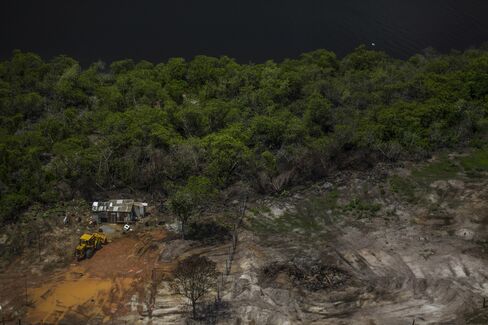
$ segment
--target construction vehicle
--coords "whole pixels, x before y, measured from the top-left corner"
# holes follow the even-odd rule
[[[103,245],[108,243],[107,236],[102,232],[96,232],[91,234],[87,233],[83,234],[80,238],[79,243],[75,250],[75,257],[79,260],[86,258],[91,258],[96,250],[100,249]]]

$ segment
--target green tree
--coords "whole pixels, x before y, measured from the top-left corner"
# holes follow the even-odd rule
[[[177,217],[181,226],[181,234],[183,240],[185,236],[186,226],[193,215],[206,207],[215,194],[215,190],[210,181],[206,177],[192,176],[189,179],[186,185],[177,189],[170,197],[168,200],[169,206],[171,210]]]
[[[208,164],[206,169],[208,174],[215,183],[224,186],[228,185],[234,175],[238,174],[239,170],[245,165],[250,157],[251,153],[248,147],[240,140],[225,132],[217,134],[212,134],[204,139],[204,144],[206,148],[206,157]]]

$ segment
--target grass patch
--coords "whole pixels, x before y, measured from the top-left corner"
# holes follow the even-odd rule
[[[271,209],[269,207],[262,205],[254,207],[250,208],[249,207],[249,211],[253,213],[255,215],[263,214],[272,212],[271,211]]]
[[[459,173],[460,173],[464,170],[457,161],[449,160],[447,155],[440,157],[440,160],[420,167],[413,170],[410,177],[392,176],[389,178],[388,183],[391,191],[398,195],[403,200],[410,203],[417,203],[426,191],[431,183],[438,180],[447,180],[457,178]]]
[[[436,180],[442,180],[454,178],[456,177],[458,173],[462,171],[462,168],[455,162],[447,159],[447,157],[443,157],[441,161],[435,162],[427,165],[419,169],[412,171],[412,176],[417,180],[422,182],[426,182],[430,183]]]
[[[333,211],[337,207],[338,191],[331,191],[325,196],[311,198],[302,202],[296,206],[294,212],[287,212],[282,216],[276,219],[270,219],[263,215],[256,214],[252,221],[252,227],[256,232],[263,233],[275,234],[296,232],[304,234],[310,234],[322,232],[327,224],[332,224],[338,221],[338,215]]]
[[[343,207],[343,212],[351,212],[356,215],[359,219],[366,218],[370,218],[376,215],[379,210],[381,209],[381,205],[365,201],[359,198],[353,198],[347,205]]]
[[[416,189],[418,185],[410,179],[395,175],[390,177],[388,181],[390,190],[400,196],[400,198],[405,200],[408,202],[413,203],[417,201],[416,193]]]
[[[302,233],[312,233],[317,232],[323,230],[323,225],[316,216],[308,215],[302,215],[299,213],[288,213],[279,219],[278,219],[275,225],[277,227],[277,231],[281,233],[286,233],[296,231]]]
[[[413,170],[410,177],[392,176],[388,178],[388,183],[390,190],[396,194],[402,199],[410,203],[417,203],[426,192],[430,191],[429,186],[432,182],[439,180],[446,180],[459,178],[463,173],[469,178],[474,179],[485,177],[488,172],[488,148],[474,151],[467,156],[450,160],[446,155],[441,157],[440,160],[426,165]]]
[[[483,177],[488,171],[488,148],[481,149],[472,152],[467,156],[453,160],[449,160],[446,156],[441,157],[441,160],[427,165],[421,168],[412,171],[412,176],[416,182],[425,185],[437,180],[446,180],[456,178],[458,177],[459,173],[463,173],[470,178],[476,178]]]
[[[482,174],[488,172],[488,149],[484,149],[475,151],[470,155],[466,157],[462,157],[460,160],[460,164],[464,169],[467,176],[472,178],[476,178],[482,176]]]

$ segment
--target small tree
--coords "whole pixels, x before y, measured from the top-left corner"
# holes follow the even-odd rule
[[[169,204],[172,211],[177,217],[181,225],[181,233],[182,239],[184,239],[185,231],[185,227],[194,211],[196,207],[194,202],[190,193],[184,189],[180,189],[173,195],[169,201]]]
[[[182,239],[184,239],[186,225],[190,219],[198,210],[203,208],[211,200],[215,193],[215,190],[209,180],[204,177],[190,177],[186,186],[179,188],[170,198],[168,202],[171,210],[177,217],[181,224],[182,235]]]
[[[209,292],[216,283],[217,275],[215,262],[214,262],[203,256],[193,255],[179,262],[179,263],[174,273],[174,278],[171,283],[171,287],[175,293],[182,295],[191,302],[193,319],[196,319],[196,303]]]

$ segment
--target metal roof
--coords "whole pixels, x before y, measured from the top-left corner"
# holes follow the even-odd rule
[[[134,205],[138,206],[142,205],[143,206],[147,206],[147,203],[137,202],[131,199],[114,199],[106,202],[93,202],[92,207],[92,212],[120,212],[127,213],[131,212]]]

